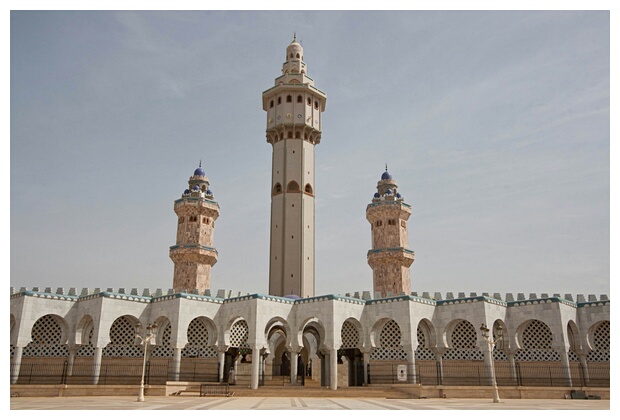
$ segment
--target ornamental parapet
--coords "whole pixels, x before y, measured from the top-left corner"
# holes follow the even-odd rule
[[[179,205],[184,204],[188,204],[198,206],[203,203],[207,203],[216,206],[219,210],[219,205],[216,201],[201,197],[184,197],[174,201],[174,206],[176,207]]]
[[[373,299],[368,291],[363,292],[347,293],[343,296],[338,294],[333,294],[294,299],[257,293],[252,294],[224,289],[205,290],[202,294],[195,290],[191,291],[185,290],[175,291],[171,289],[166,290],[159,288],[152,292],[148,287],[139,292],[137,288],[109,288],[105,289],[97,288],[84,288],[78,293],[76,288],[57,288],[54,293],[53,288],[25,287],[18,288],[10,287],[10,298],[15,299],[23,296],[54,300],[75,302],[96,299],[101,297],[147,303],[180,298],[219,303],[237,302],[258,299],[297,305],[301,304],[328,301],[334,301],[365,305],[380,304],[398,301],[409,301],[439,306],[484,302],[501,306],[511,307],[559,303],[574,308],[584,308],[600,306],[610,306],[610,298],[605,294],[599,296],[591,294],[587,299],[582,295],[578,295],[578,302],[573,301],[571,293],[562,297],[558,294],[551,296],[544,294],[538,295],[532,292],[527,299],[524,294],[519,293],[516,300],[511,292],[504,295],[494,292],[491,297],[488,293],[477,294],[472,292],[468,297],[461,291],[457,296],[452,292],[447,292],[445,298],[441,292],[430,293],[426,292],[421,293],[413,292],[409,295],[386,296],[381,298]]]
[[[181,245],[174,245],[169,247],[171,251],[179,249],[199,249],[207,251],[213,252],[217,255],[219,254],[215,248],[197,244],[183,244]]]
[[[403,252],[409,254],[414,255],[414,251],[403,247],[395,247],[391,248],[388,248],[372,249],[368,251],[367,255],[369,255],[382,252]]]
[[[384,205],[388,205],[392,206],[396,204],[399,204],[411,210],[412,206],[403,201],[397,199],[392,197],[389,198],[391,199],[378,200],[371,203],[367,205],[367,209]]]

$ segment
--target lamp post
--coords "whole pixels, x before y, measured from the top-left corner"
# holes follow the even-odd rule
[[[503,328],[499,324],[496,330],[497,334],[497,339],[493,339],[493,338],[489,336],[489,328],[483,323],[480,328],[482,336],[488,344],[489,349],[490,361],[491,378],[492,384],[494,390],[493,403],[500,403],[498,388],[496,380],[494,365],[494,358],[492,353],[493,347],[496,343],[503,344]]]
[[[142,329],[142,325],[138,322],[135,327],[135,334],[136,342],[140,341],[140,345],[144,345],[144,354],[142,372],[141,380],[140,391],[137,402],[145,402],[144,393],[144,383],[146,363],[147,354],[148,346],[149,342],[157,335],[158,327],[157,323],[149,324],[146,328],[146,333],[145,338],[139,335]]]

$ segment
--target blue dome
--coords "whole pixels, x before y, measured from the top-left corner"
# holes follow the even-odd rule
[[[378,192],[374,194],[374,198],[380,198],[380,194]]]
[[[213,195],[212,191],[209,189],[207,189],[206,192],[207,195]]]
[[[201,188],[197,185],[194,185],[192,188],[193,191],[199,191],[200,189]]]
[[[282,297],[289,299],[296,300],[303,299],[300,296],[292,294],[288,295]]]
[[[184,192],[184,194],[189,194],[190,192],[189,188],[188,190],[187,188]]]
[[[200,167],[194,171],[194,176],[205,176],[205,174],[204,170]]]
[[[382,180],[392,180],[392,177],[390,173],[386,171],[382,174],[381,179]]]
[[[393,193],[394,192],[390,189],[387,189],[386,192],[387,195],[392,195]]]
[[[397,193],[396,196],[397,198],[401,198],[402,197],[400,193]]]

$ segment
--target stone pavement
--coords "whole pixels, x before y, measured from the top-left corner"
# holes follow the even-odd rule
[[[15,397],[10,399],[10,410],[492,410],[496,409],[507,410],[610,410],[610,400],[504,400],[500,403],[495,404],[489,399],[396,399],[374,398],[331,398],[265,397],[167,397],[146,397],[146,402],[138,403],[134,397]]]

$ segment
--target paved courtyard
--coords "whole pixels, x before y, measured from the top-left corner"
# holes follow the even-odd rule
[[[46,398],[18,397],[10,399],[10,409],[15,410],[487,410],[491,409],[512,410],[610,410],[610,400],[504,400],[496,405],[486,399],[396,399],[374,398],[330,398],[268,397],[231,397],[227,398],[213,397],[147,397],[145,402],[137,403],[135,397],[51,397]]]

